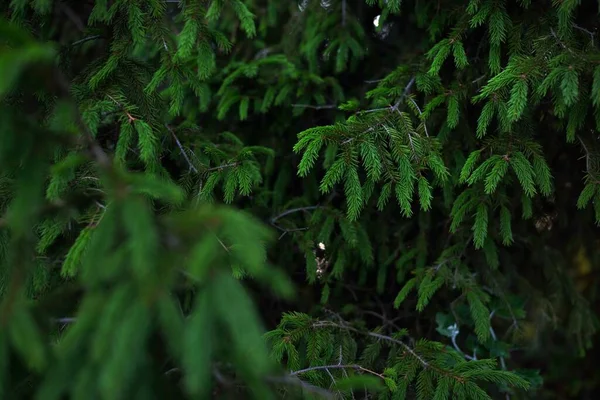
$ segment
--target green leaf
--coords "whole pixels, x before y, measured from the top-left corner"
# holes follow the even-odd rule
[[[596,66],[594,70],[592,88],[590,96],[592,101],[592,103],[595,107],[599,107],[600,105],[600,66]]]
[[[455,41],[452,47],[455,64],[456,65],[458,69],[464,69],[465,67],[469,65],[468,59],[462,42],[459,41]]]
[[[508,103],[508,117],[511,122],[517,121],[522,115],[525,108],[527,104],[528,86],[526,79],[520,79],[516,81],[511,90],[511,95],[510,99]]]
[[[429,211],[431,207],[431,200],[433,199],[431,186],[425,177],[421,176],[418,181],[418,192],[421,208],[424,211]]]
[[[351,167],[347,169],[346,173],[345,186],[345,193],[347,200],[348,208],[347,213],[349,221],[354,221],[358,219],[359,214],[363,205],[364,200],[363,199],[361,183],[360,182],[357,169]]]
[[[144,303],[133,303],[124,314],[112,336],[114,340],[104,362],[99,379],[99,384],[102,395],[106,398],[120,398],[122,394],[129,386],[136,375],[137,370],[142,366],[142,362],[146,349],[146,341],[151,327],[151,317],[149,308]]]
[[[450,129],[454,129],[458,124],[460,116],[459,102],[457,96],[449,96],[447,100],[448,107],[447,118],[447,124]]]
[[[485,184],[484,188],[486,194],[490,194],[494,193],[498,185],[504,177],[509,169],[509,165],[508,161],[502,158],[495,159],[494,165],[485,180]]]
[[[244,373],[256,377],[262,377],[266,375],[270,367],[270,363],[267,350],[262,335],[264,330],[259,322],[260,318],[251,300],[240,283],[228,274],[224,273],[219,273],[212,283],[215,292],[212,306],[217,313],[217,317],[223,324],[231,339],[230,347],[239,362],[239,368],[245,369]],[[245,364],[241,361],[251,359],[252,363]]]
[[[531,197],[536,194],[536,190],[534,184],[534,170],[532,165],[522,152],[515,152],[510,159],[510,164],[518,179],[524,191],[527,196]]]
[[[478,294],[472,291],[468,291],[466,295],[470,308],[471,315],[475,324],[475,332],[479,341],[485,343],[490,336],[490,314],[488,309],[483,302]]]
[[[408,280],[398,294],[395,300],[394,301],[394,306],[395,308],[399,308],[399,307],[406,298],[411,291],[415,288],[417,282],[416,278],[410,278],[412,279]]]
[[[560,82],[560,86],[565,103],[568,106],[573,105],[577,101],[579,94],[579,77],[577,71],[570,66],[563,74],[562,78]]]
[[[42,372],[48,363],[48,353],[46,347],[45,342],[39,329],[29,310],[24,309],[14,311],[10,318],[10,322],[8,325],[8,332],[13,346],[28,367],[38,372]]]
[[[127,243],[131,256],[131,266],[133,271],[139,278],[144,280],[156,273],[155,264],[159,254],[160,245],[159,240],[159,236],[154,223],[153,216],[149,208],[141,198],[130,198],[125,201],[122,207],[122,220],[129,237]]]
[[[488,206],[484,203],[482,203],[477,206],[477,210],[475,216],[475,221],[472,229],[473,231],[473,241],[476,249],[478,249],[483,247],[485,240],[487,236],[488,222]]]
[[[81,232],[78,237],[70,248],[66,256],[61,269],[61,275],[69,277],[75,276],[79,269],[86,249],[92,236],[92,229],[89,227],[85,227]]]
[[[460,183],[465,183],[475,168],[475,166],[483,150],[479,149],[470,153],[461,170],[459,180]]]
[[[244,97],[241,101],[239,107],[239,117],[242,121],[247,119],[248,115],[248,111],[250,99],[248,97]]]
[[[52,46],[47,44],[41,45],[28,43],[23,46],[12,49],[3,48],[0,54],[0,75],[2,78],[0,81],[0,100],[4,98],[17,84],[22,75],[27,72],[29,66],[38,64],[45,64],[52,61],[55,56],[55,51]],[[0,20],[0,24],[9,24],[8,22]]]
[[[215,310],[215,303],[214,292],[220,288],[206,288],[199,294],[192,314],[186,327],[185,335],[183,339],[183,362],[184,374],[183,381],[187,392],[194,396],[202,397],[210,392],[210,384],[212,373],[211,361],[213,356],[213,348],[215,340],[214,330],[216,321]]]
[[[582,209],[586,207],[590,201],[595,195],[598,189],[598,185],[593,182],[588,182],[585,186],[578,198],[577,203],[577,208]]]

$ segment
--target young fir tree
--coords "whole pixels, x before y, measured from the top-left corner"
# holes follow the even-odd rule
[[[600,220],[600,58],[597,33],[600,2],[507,0],[366,1],[166,0],[12,0],[0,4],[0,392],[5,399],[197,399],[212,398],[527,399],[584,398],[598,388],[593,343],[597,329],[598,231]]]

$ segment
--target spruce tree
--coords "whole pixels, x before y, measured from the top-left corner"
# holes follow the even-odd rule
[[[523,399],[583,398],[598,389],[594,348],[597,330],[598,228],[600,221],[600,58],[597,33],[600,2],[568,0],[317,1],[215,0],[12,0],[0,4],[0,391],[2,399],[203,399],[208,398]]]

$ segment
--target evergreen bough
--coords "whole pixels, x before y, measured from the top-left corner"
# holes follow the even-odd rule
[[[594,313],[600,195],[598,135],[600,128],[600,58],[596,4],[571,0],[546,2],[491,0],[415,2],[397,0],[272,2],[255,0],[121,0],[107,1],[13,0],[0,6],[0,296],[0,392],[3,398],[75,399],[228,398],[321,398],[433,399],[558,398],[551,385],[561,385],[587,362],[599,324]],[[576,382],[569,391],[584,395]]]

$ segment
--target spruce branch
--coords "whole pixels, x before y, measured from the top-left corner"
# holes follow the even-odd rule
[[[354,332],[359,334],[368,336],[393,343],[401,346],[402,347],[415,358],[416,358],[423,367],[426,368],[430,366],[430,364],[414,351],[412,348],[402,341],[388,336],[373,332],[369,331],[363,331],[355,328],[349,325],[345,322],[337,323],[330,321],[316,321],[312,326],[316,328],[330,327],[342,329]]]
[[[106,96],[109,98],[116,104],[120,107],[121,111],[124,111],[126,114],[130,122],[136,121],[138,119],[134,117],[126,110],[124,105],[122,104],[109,94],[107,92]]]

